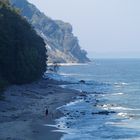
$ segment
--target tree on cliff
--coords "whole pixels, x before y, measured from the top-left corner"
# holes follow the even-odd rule
[[[46,57],[47,59],[45,44],[42,38],[39,36],[37,34],[26,20],[20,16],[15,8],[12,8],[7,0],[1,1],[3,0],[0,0],[0,78],[5,80],[12,84],[21,84],[31,82],[41,77],[45,71],[46,69]]]

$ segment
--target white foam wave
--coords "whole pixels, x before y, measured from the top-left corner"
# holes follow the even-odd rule
[[[59,87],[64,88],[68,87],[66,86],[68,85],[59,85]]]
[[[127,125],[127,123],[123,122],[107,122],[104,124],[111,125]]]
[[[129,115],[127,113],[121,112],[116,115],[123,117],[127,117]]]
[[[84,100],[80,99],[82,100],[77,100],[69,103],[65,105],[68,107],[69,106],[73,106],[78,103],[82,102]]]
[[[118,110],[127,110],[132,111],[133,110],[140,111],[140,109],[138,107],[137,109],[131,108],[120,107],[122,106],[118,107],[111,107],[111,109]]]
[[[46,124],[42,125],[45,126],[57,128],[57,125]]]
[[[128,85],[128,83],[123,82],[120,84],[124,85]]]
[[[140,118],[140,114],[130,114],[122,112],[121,112],[117,114],[119,116],[131,119],[139,119]]]
[[[128,108],[120,106],[117,106],[109,104],[105,104],[101,107],[103,107],[103,109],[109,110],[107,109],[116,110],[120,110],[133,111],[140,111],[140,109],[138,108],[136,109],[132,108]]]
[[[59,74],[63,76],[83,76],[84,78],[85,74],[73,73],[66,73],[60,72]],[[85,75],[88,77],[90,77],[94,75],[88,74]]]
[[[76,105],[78,103],[82,102],[84,100],[80,99],[79,100],[73,101],[69,103],[67,103],[67,104],[57,108],[58,109],[60,109],[64,107],[67,107]]]
[[[81,74],[75,73],[61,73],[61,72],[58,74],[65,76],[81,76]]]
[[[125,93],[120,93],[122,92],[118,93],[114,93],[111,95],[117,95],[115,96],[119,95],[123,95]]]
[[[128,83],[122,82],[117,82],[113,84],[117,87],[124,86],[130,85]]]
[[[136,110],[134,111],[139,111],[140,109],[127,108],[123,107],[119,106],[121,107],[112,107],[109,109],[116,110],[126,110],[131,111]]]

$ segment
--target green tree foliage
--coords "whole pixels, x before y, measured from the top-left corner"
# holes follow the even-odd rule
[[[45,71],[46,69],[46,51],[45,44],[42,38],[37,35],[37,34],[24,18],[21,17],[14,8],[13,8],[8,4],[6,4],[0,0],[0,76],[6,81],[7,81],[12,84],[21,84],[31,82],[41,77]]]

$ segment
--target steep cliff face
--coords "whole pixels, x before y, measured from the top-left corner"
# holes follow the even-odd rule
[[[25,0],[10,0],[13,6],[14,6],[20,9],[23,16],[27,18],[27,19],[34,27],[38,33],[40,35],[43,37],[45,42],[46,42],[46,46],[48,51],[48,61],[51,62],[61,62],[76,63],[74,62],[83,63],[91,61],[87,58],[86,54],[87,55],[86,51],[82,50],[79,44],[77,37],[74,36],[72,32],[72,26],[68,23],[62,22],[64,21],[53,20],[42,13],[32,4],[31,4]]]

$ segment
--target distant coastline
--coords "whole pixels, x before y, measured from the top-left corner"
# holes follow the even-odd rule
[[[70,66],[83,65],[88,65],[90,62],[86,63],[56,63],[60,66]],[[52,63],[47,63],[48,67],[49,66],[55,65]]]

